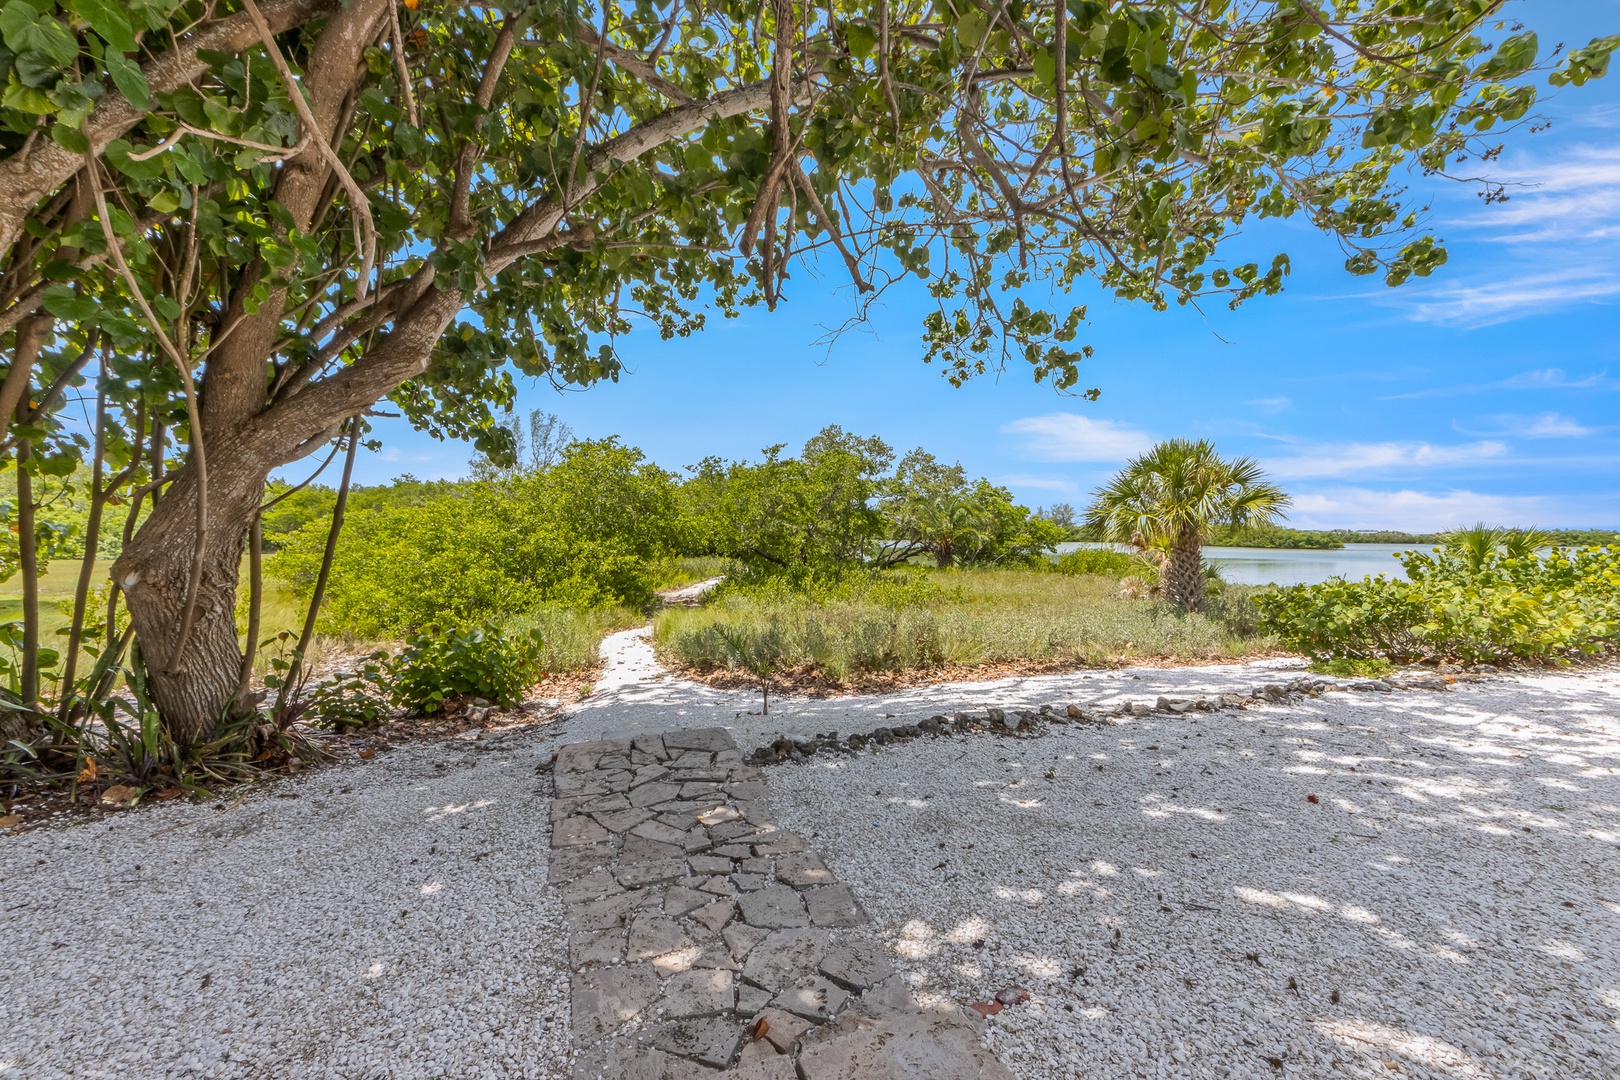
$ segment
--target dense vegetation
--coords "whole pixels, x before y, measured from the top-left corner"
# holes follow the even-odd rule
[[[1255,597],[1261,617],[1285,646],[1321,660],[1383,660],[1397,662],[1448,660],[1499,663],[1510,660],[1562,661],[1620,648],[1620,536],[1611,536],[1609,546],[1557,547],[1543,553],[1544,534],[1476,527],[1446,535],[1444,545],[1430,552],[1410,552],[1401,559],[1409,580],[1396,580],[1380,575],[1354,582],[1339,580],[1275,590]]]
[[[917,353],[955,383],[1015,367],[1059,388],[1080,390],[1088,313],[1077,287],[1145,305],[1240,303],[1281,292],[1292,265],[1286,252],[1255,248],[1254,218],[1296,217],[1343,247],[1346,271],[1399,285],[1446,262],[1401,168],[1467,177],[1533,109],[1541,82],[1579,85],[1603,74],[1620,37],[1543,51],[1535,34],[1499,17],[1500,0],[1315,4],[1172,0],[1043,4],[827,2],[600,5],[521,0],[499,6],[360,0],[13,0],[0,19],[0,353],[0,443],[16,476],[24,641],[11,718],[30,728],[99,697],[104,673],[78,672],[42,698],[37,553],[52,551],[29,520],[48,481],[88,466],[96,481],[86,509],[136,526],[119,530],[117,617],[96,638],[113,668],[141,663],[163,733],[181,747],[205,742],[220,723],[280,726],[244,684],[236,611],[241,569],[275,468],[364,437],[365,417],[383,399],[417,426],[509,458],[513,444],[495,421],[523,374],[586,386],[622,373],[617,344],[637,324],[669,336],[697,333],[710,315],[778,305],[788,276],[837,265],[857,296],[856,322],[881,289],[908,277],[927,301]],[[912,507],[929,540],[895,536],[939,561],[1016,562],[1030,544],[992,525],[1000,495],[973,488]],[[77,589],[71,625],[86,627],[90,585]]]

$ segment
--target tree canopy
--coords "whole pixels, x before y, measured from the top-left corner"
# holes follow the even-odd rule
[[[1282,288],[1289,257],[1224,250],[1251,219],[1300,215],[1344,246],[1347,269],[1398,284],[1444,262],[1401,169],[1443,173],[1499,151],[1501,130],[1531,115],[1539,74],[1576,85],[1604,73],[1618,37],[1549,57],[1530,30],[1497,20],[1502,0],[1072,0],[1044,5],[980,0],[566,4],[543,0],[468,5],[444,0],[8,0],[0,9],[0,328],[12,359],[0,391],[0,422],[27,470],[69,474],[96,441],[60,423],[65,391],[94,370],[103,396],[100,444],[112,477],[160,495],[115,566],[166,717],[216,715],[227,698],[238,556],[271,469],[317,450],[384,397],[420,427],[507,460],[515,447],[496,414],[513,401],[515,373],[583,385],[620,375],[619,338],[640,323],[667,337],[700,331],[710,306],[724,314],[789,297],[810,260],[839,268],[853,291],[852,317],[902,279],[921,280],[935,305],[922,324],[922,353],[956,383],[1015,362],[1064,391],[1082,386],[1084,306],[1064,297],[1084,280],[1156,308],[1210,297],[1234,303]]]

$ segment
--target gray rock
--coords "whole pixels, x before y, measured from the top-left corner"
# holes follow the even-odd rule
[[[877,985],[894,974],[893,966],[877,947],[863,944],[836,946],[828,951],[819,964],[819,972],[845,988],[857,992],[863,991]]]
[[[616,1042],[593,1048],[586,1052],[575,1064],[571,1073],[572,1080],[666,1080],[669,1058],[661,1051],[648,1047]]]
[[[1013,1080],[1013,1074],[980,1046],[977,1036],[964,1020],[946,1013],[874,1011],[863,1007],[848,1010],[837,1019],[801,1037],[798,1064],[802,1080],[919,1080]]]
[[[728,899],[710,903],[692,912],[689,917],[714,933],[719,933],[731,920],[735,912],[735,904]]]
[[[673,732],[666,732],[662,737],[663,744],[667,751],[672,752],[683,750],[699,750],[712,753],[738,749],[729,733],[723,729],[713,728],[709,729],[695,729]]]
[[[718,1068],[724,1068],[731,1063],[744,1036],[744,1029],[737,1022],[721,1018],[678,1021],[663,1028],[654,1039],[654,1045],[659,1049]]]
[[[671,977],[665,985],[657,1007],[665,1017],[680,1019],[721,1015],[734,1008],[736,1001],[733,975],[727,970],[685,970]]]
[[[867,919],[848,886],[842,883],[823,887],[807,889],[804,894],[811,923],[823,927],[850,927],[864,924]]]
[[[751,925],[767,929],[801,927],[809,924],[810,917],[806,910],[805,901],[794,888],[778,885],[743,894],[738,901],[742,919]]]
[[[622,885],[632,888],[640,888],[681,878],[687,875],[687,861],[679,858],[664,858],[620,867],[613,876]]]
[[[610,839],[612,834],[600,824],[590,818],[575,816],[560,822],[553,828],[551,842],[552,848],[561,848],[600,844]]]
[[[802,982],[816,971],[831,947],[830,937],[825,930],[806,928],[773,932],[755,944],[743,969],[742,976],[745,981],[774,993]]]
[[[792,854],[805,851],[808,845],[803,837],[794,832],[778,831],[754,838],[752,853],[757,856],[770,856]]]
[[[625,956],[625,932],[622,928],[609,930],[572,933],[569,945],[569,964],[575,968],[615,964],[623,961]]]
[[[594,814],[594,820],[613,833],[622,833],[647,820],[653,816],[652,810],[632,807],[607,813]]]
[[[774,1007],[817,1023],[823,1023],[837,1015],[850,1000],[848,992],[827,979],[818,977],[809,982],[783,990],[771,1001]]]
[[[665,915],[654,913],[641,913],[631,920],[628,937],[627,954],[631,960],[645,960],[680,950],[694,947],[695,943],[675,921]]]
[[[815,885],[830,885],[836,880],[831,872],[817,855],[808,852],[786,855],[776,860],[776,877],[784,883],[799,888]]]
[[[575,1032],[592,1036],[606,1035],[626,1023],[638,1018],[658,995],[659,980],[655,971],[646,964],[630,964],[576,973],[572,979],[572,1007],[571,1022]]]

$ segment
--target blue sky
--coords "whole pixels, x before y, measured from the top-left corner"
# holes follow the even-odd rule
[[[1473,522],[1620,527],[1620,71],[1584,88],[1545,92],[1539,112],[1554,122],[1544,133],[1517,132],[1488,175],[1514,184],[1510,201],[1487,206],[1470,189],[1434,181],[1434,227],[1450,248],[1450,262],[1432,277],[1395,289],[1342,271],[1343,254],[1300,222],[1251,233],[1255,255],[1287,250],[1294,267],[1285,292],[1229,312],[1223,304],[1158,313],[1095,295],[1082,339],[1097,347],[1081,383],[1104,391],[1096,403],[1055,393],[1016,369],[954,389],[921,360],[919,296],[890,294],[868,332],[847,335],[830,349],[817,340],[850,309],[847,290],[836,276],[798,272],[779,311],[752,310],[690,339],[665,343],[646,331],[621,340],[628,370],[619,382],[561,395],[542,383],[524,385],[519,406],[557,412],[581,437],[619,436],[668,468],[680,468],[710,454],[750,458],[771,443],[799,444],[828,423],[883,438],[901,452],[918,445],[1007,486],[1030,505],[1067,501],[1077,505],[1126,458],[1162,436],[1210,437],[1227,453],[1256,455],[1296,499],[1291,521],[1302,527],[1440,528]],[[356,481],[373,484],[407,472],[423,478],[463,476],[469,451],[384,420],[377,431],[386,445],[357,463]],[[1539,32],[1544,47],[1620,31],[1620,0],[1520,0],[1508,12]],[[1432,183],[1413,176],[1415,192]]]

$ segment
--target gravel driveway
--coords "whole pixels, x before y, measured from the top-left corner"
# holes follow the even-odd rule
[[[1620,680],[1614,673],[1492,681],[1440,693],[1330,694],[1295,705],[1051,729],[1043,738],[929,738],[863,755],[767,768],[773,808],[784,826],[807,834],[839,878],[855,886],[920,997],[981,1002],[1009,984],[1029,987],[1035,999],[992,1018],[989,1043],[1020,1078],[1263,1077],[1608,1078],[1620,1073]]]
[[[1016,983],[1034,995],[990,1020],[988,1044],[1019,1077],[1618,1077],[1620,1059],[1620,672],[1472,683],[1443,693],[1330,694],[1284,706],[1047,729],[1042,738],[942,737],[767,769],[768,799],[782,825],[809,834],[839,879],[853,885],[919,998],[972,1003]],[[1274,679],[1289,663],[1103,673],[927,688],[882,697],[784,702],[768,717],[747,715],[758,699],[686,684],[629,655],[593,697],[559,721],[498,739],[410,746],[257,789],[241,802],[153,807],[82,825],[0,837],[0,1079],[131,1077],[563,1078],[570,1035],[565,916],[547,880],[548,798],[534,768],[559,746],[617,731],[727,725],[745,748],[779,731],[861,730],[954,707],[1104,701],[1235,689]]]

